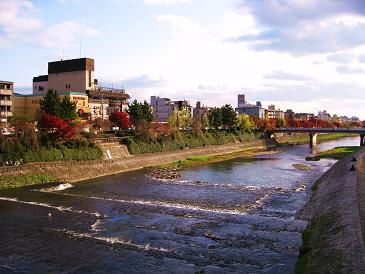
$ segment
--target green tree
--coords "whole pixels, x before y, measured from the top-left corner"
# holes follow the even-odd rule
[[[210,110],[208,114],[208,118],[210,126],[216,129],[217,129],[222,126],[222,112],[221,108],[214,108]]]
[[[59,105],[59,115],[62,119],[67,120],[75,120],[77,117],[77,111],[76,103],[71,101],[68,97],[64,96]]]
[[[152,122],[154,119],[154,115],[150,105],[146,102],[148,101],[144,101],[143,105],[140,107],[142,107],[142,111],[144,120],[148,122]]]
[[[246,114],[241,114],[237,116],[236,124],[238,129],[241,130],[249,132],[251,132],[253,131],[255,127],[255,123],[254,122],[250,120],[249,116]]]
[[[145,100],[143,104],[138,102],[139,101],[135,100],[130,104],[128,112],[131,121],[135,126],[139,123],[144,122],[151,122],[154,120],[154,116],[150,106]]]
[[[60,116],[60,106],[61,100],[57,92],[57,91],[50,89],[44,97],[44,99],[40,101],[40,108],[41,112],[48,113],[46,114]]]
[[[236,118],[237,116],[235,111],[231,105],[227,104],[221,108],[222,116],[222,124],[225,129],[230,129],[234,127],[236,123]]]

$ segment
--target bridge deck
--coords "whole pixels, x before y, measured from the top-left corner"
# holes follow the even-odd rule
[[[357,134],[365,134],[365,128],[278,128],[276,129],[268,130],[268,132],[273,133],[347,133],[352,134],[350,133]]]

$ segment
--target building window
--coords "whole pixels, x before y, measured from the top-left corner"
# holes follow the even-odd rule
[[[70,86],[72,85],[68,84],[66,85],[66,89],[70,89],[72,87]]]

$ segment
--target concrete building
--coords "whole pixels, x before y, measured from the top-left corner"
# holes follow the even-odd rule
[[[160,122],[162,123],[167,122],[169,116],[170,116],[174,109],[174,105],[170,98],[161,98],[157,96],[151,96],[150,100],[150,104],[153,110],[155,117],[156,122]]]
[[[14,83],[13,82],[5,81],[0,81],[0,116],[1,122],[5,122],[6,124],[8,117],[9,117],[13,115],[13,104],[12,100],[13,96]]]

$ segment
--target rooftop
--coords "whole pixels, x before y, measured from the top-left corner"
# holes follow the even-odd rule
[[[79,58],[77,59],[73,59],[65,60],[50,62],[48,64],[48,74],[50,74],[66,72],[81,71],[85,70],[94,71],[94,59],[88,58]]]

